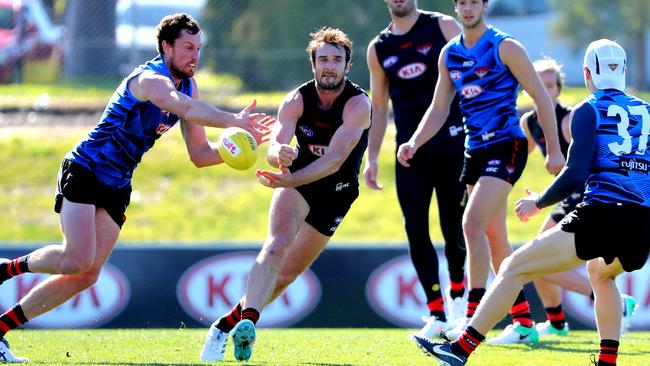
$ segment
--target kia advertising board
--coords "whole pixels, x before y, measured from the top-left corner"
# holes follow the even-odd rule
[[[257,256],[257,252],[237,252],[214,256],[198,262],[182,274],[178,283],[177,290],[179,302],[186,312],[203,324],[208,325],[233,308],[245,291],[247,276]],[[315,306],[319,303],[321,294],[320,283],[312,271],[308,270],[293,282],[283,294],[270,304],[265,307],[258,324],[263,327],[289,326],[299,321],[314,310]]]
[[[111,264],[106,264],[100,274],[98,281],[92,286],[55,309],[33,319],[24,326],[30,328],[91,328],[100,327],[107,323],[120,314],[129,302],[130,294],[130,286],[128,280],[120,270]],[[47,274],[27,273],[13,278],[3,283],[0,289],[0,306],[2,312],[12,307],[31,289],[50,276]]]

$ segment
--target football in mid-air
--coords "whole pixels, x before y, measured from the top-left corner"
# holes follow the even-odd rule
[[[219,138],[218,147],[219,153],[226,164],[235,169],[240,170],[245,170],[251,168],[254,164],[257,158],[257,143],[251,134],[242,128],[234,127],[224,129]]]

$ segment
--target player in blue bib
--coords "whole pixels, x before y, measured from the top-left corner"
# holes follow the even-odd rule
[[[439,60],[439,75],[432,102],[411,139],[399,147],[397,155],[400,163],[406,167],[423,144],[439,132],[448,114],[452,98],[458,93],[465,126],[465,160],[461,179],[466,184],[469,196],[462,223],[467,250],[468,264],[468,297],[466,315],[454,328],[446,333],[453,338],[462,333],[484,294],[490,267],[497,273],[501,263],[512,251],[507,238],[506,221],[507,197],[524,169],[527,158],[527,141],[520,125],[516,106],[517,88],[520,83],[535,102],[546,138],[547,151],[546,166],[550,173],[557,173],[564,163],[557,136],[555,117],[551,101],[533,67],[523,46],[508,35],[486,24],[484,17],[488,1],[454,0],[456,13],[463,26],[462,33],[450,41],[442,51]],[[536,342],[536,337],[523,336],[534,332],[530,309],[522,288],[510,311],[513,322],[497,337],[489,340],[494,343]]]
[[[549,186],[539,195],[533,192],[518,201],[514,209],[519,218],[524,221],[567,196],[584,184],[584,201],[555,227],[541,234],[514,252],[503,265],[465,332],[454,342],[433,342],[423,337],[415,338],[422,349],[437,359],[443,365],[462,366],[487,333],[503,317],[521,285],[543,276],[567,270],[586,262],[590,280],[595,296],[594,305],[600,345],[596,366],[615,366],[617,362],[621,323],[622,303],[615,279],[621,273],[642,269],[650,253],[650,195],[650,154],[647,149],[650,126],[650,104],[625,92],[626,54],[620,45],[610,40],[603,39],[590,43],[584,57],[584,77],[586,86],[592,94],[574,108],[571,114],[571,142],[566,166]]]
[[[14,356],[3,338],[6,332],[62,304],[95,283],[116,242],[126,218],[125,212],[130,200],[132,174],[142,157],[164,133],[180,121],[180,125],[190,159],[198,167],[220,164],[223,160],[216,149],[207,141],[204,126],[217,127],[240,127],[250,131],[259,143],[266,139],[274,120],[261,114],[250,114],[256,104],[251,104],[238,114],[227,113],[199,100],[198,88],[193,77],[198,65],[202,36],[198,23],[188,14],[175,14],[163,18],[157,28],[158,56],[137,68],[121,82],[111,98],[97,126],[76,146],[66,155],[59,172],[55,211],[60,213],[61,228],[64,236],[63,244],[46,246],[20,258],[0,262],[0,283],[14,276],[27,272],[55,274],[28,292],[17,305],[0,316],[0,351],[6,362],[20,362],[24,360]]]

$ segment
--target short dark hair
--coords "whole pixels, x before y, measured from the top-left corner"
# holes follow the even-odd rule
[[[347,35],[342,30],[328,27],[323,27],[320,29],[309,34],[312,39],[307,46],[306,50],[310,57],[312,64],[315,64],[315,54],[317,47],[324,43],[330,44],[338,48],[343,47],[346,55],[346,64],[350,61],[352,54],[352,42]]]
[[[160,54],[164,54],[162,42],[165,41],[172,46],[177,38],[178,39],[182,30],[186,30],[190,34],[197,34],[200,30],[199,24],[191,15],[184,13],[179,13],[171,15],[163,17],[156,28],[157,32],[157,49]]]

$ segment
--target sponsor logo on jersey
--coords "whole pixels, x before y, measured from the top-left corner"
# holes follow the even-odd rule
[[[461,93],[466,99],[470,99],[475,97],[481,94],[483,91],[482,87],[478,85],[474,84],[470,84],[462,87]]]
[[[426,303],[426,297],[423,291],[412,263],[408,255],[403,255],[387,261],[372,272],[368,279],[365,291],[369,304],[376,313],[388,321],[401,327],[422,327],[421,315],[429,312]],[[444,252],[437,250],[440,273],[447,273],[448,267]],[[440,281],[441,290],[449,286],[447,276],[441,276]]]
[[[498,167],[487,167],[485,170],[486,173],[497,173],[498,171]]]
[[[637,173],[648,174],[648,168],[649,162],[645,160],[641,159],[631,158],[621,158],[619,161],[620,168],[623,170]]]
[[[236,252],[220,255],[212,256],[193,265],[183,273],[177,285],[176,291],[179,302],[184,310],[195,319],[208,326],[213,321],[231,310],[245,290],[248,274],[256,259],[257,252]],[[295,280],[280,297],[264,308],[264,314],[258,324],[263,327],[289,326],[298,322],[313,311],[320,300],[321,294],[321,286],[315,274],[309,268]]]
[[[314,133],[311,129],[304,125],[299,125],[298,127],[301,132],[306,136],[309,137],[313,137]]]
[[[393,55],[388,57],[382,63],[384,68],[388,68],[394,65],[398,61],[398,57]]]
[[[449,128],[449,132],[451,137],[455,137],[464,132],[464,130],[463,126],[450,126]]]
[[[342,191],[345,187],[346,188],[350,186],[350,184],[349,182],[343,183],[345,182],[340,182],[336,184],[335,191],[340,192],[338,191]]]
[[[648,279],[650,279],[650,266],[647,265],[643,268],[633,272],[624,272],[616,278],[616,283],[620,292],[634,297],[638,305],[637,311],[629,320],[630,330],[646,330],[650,328],[650,286],[648,286]],[[593,302],[589,297],[569,291],[564,291],[563,302],[563,307],[568,315],[590,327],[595,327],[594,312]],[[583,275],[586,280],[587,273],[585,266],[581,266],[574,270]],[[614,241],[605,245],[618,245]]]
[[[325,145],[308,144],[308,148],[313,154],[317,156],[324,156],[327,150],[327,146]]]
[[[488,163],[488,166],[496,166],[500,164],[501,162],[501,160],[495,159],[494,160],[490,160]]]
[[[124,274],[117,268],[108,262],[101,271],[98,280],[95,284],[58,307],[31,320],[24,326],[28,328],[91,328],[100,327],[118,316],[128,304],[130,296],[130,285]],[[0,296],[0,312],[11,308],[33,288],[41,282],[49,277],[49,275],[36,273],[26,273],[6,281],[2,286],[2,296]]]
[[[496,136],[495,132],[486,132],[482,134],[481,137],[483,141],[488,141],[492,138]]]
[[[428,43],[421,45],[416,48],[418,52],[426,56],[428,54],[432,47],[432,43]]]
[[[159,135],[163,135],[166,132],[171,129],[172,126],[169,126],[164,123],[160,123],[156,129],[156,133]]]
[[[327,122],[318,121],[314,121],[313,124],[316,127],[326,129],[331,127],[331,124]]]
[[[475,63],[475,61],[471,60],[468,60],[464,61],[462,65],[464,66],[468,66],[470,67],[474,65]]]
[[[489,71],[489,67],[478,67],[475,69],[475,73],[479,78],[483,78]]]
[[[417,77],[421,75],[426,71],[427,67],[424,63],[417,62],[406,65],[399,69],[397,73],[400,78],[405,79],[412,79]]]
[[[455,81],[459,80],[462,76],[462,73],[458,70],[451,70],[450,73],[450,78]]]
[[[413,42],[407,42],[403,44],[400,47],[400,49],[404,49],[409,48],[413,46]]]

